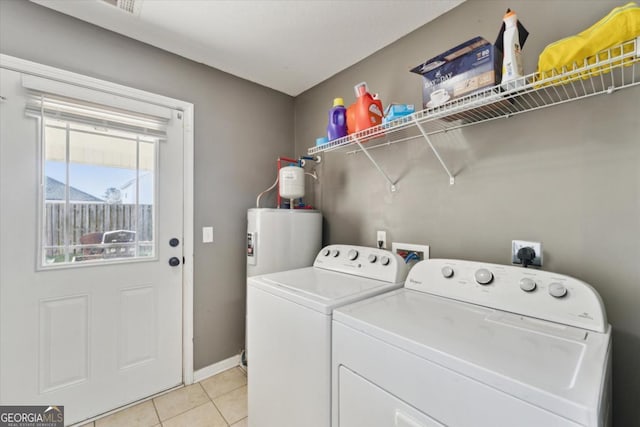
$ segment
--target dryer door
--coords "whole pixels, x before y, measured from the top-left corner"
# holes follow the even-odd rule
[[[436,421],[432,418],[418,411],[377,386],[354,373],[341,365],[339,372],[339,427],[391,427],[445,427]]]

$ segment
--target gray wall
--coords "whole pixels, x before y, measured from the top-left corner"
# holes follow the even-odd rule
[[[280,155],[291,156],[293,152],[293,99],[288,96],[58,13],[26,1],[0,0],[0,52],[6,54],[187,101],[195,104],[195,299],[194,364],[197,369],[231,357],[244,347],[245,276],[244,237],[246,230],[246,209],[254,206],[256,195],[272,183],[276,172],[275,160]],[[214,227],[214,244],[201,244],[201,228],[206,224]]]
[[[399,178],[399,192],[391,194],[382,178],[361,154],[327,153],[319,169],[321,183],[315,187],[315,198],[326,218],[325,243],[356,243],[374,245],[375,229],[387,229],[389,241],[430,243],[433,257],[450,257],[507,263],[511,239],[528,239],[544,242],[545,269],[575,276],[594,285],[603,296],[614,331],[614,400],[616,425],[625,426],[640,418],[640,371],[640,319],[637,314],[640,303],[640,166],[638,88],[477,126],[435,140],[458,179],[450,188],[445,174],[423,141],[416,140],[372,152],[393,178]],[[275,157],[292,154],[294,104],[292,98],[24,1],[0,0],[0,52],[195,103],[195,189],[195,369],[226,359],[244,346],[244,252],[245,210],[254,204],[255,195],[273,182]],[[514,7],[532,34],[524,49],[526,72],[534,71],[537,56],[550,41],[581,31],[622,1],[557,1],[551,2],[470,0],[449,13],[295,99],[295,130],[296,154],[302,154],[323,134],[332,97],[341,96],[353,102],[353,84],[364,80],[387,101],[420,103],[420,79],[407,70],[450,46],[479,34],[493,40],[505,8]],[[198,244],[202,225],[213,225],[215,244]],[[251,173],[245,173],[244,164],[251,164]]]
[[[432,257],[448,257],[508,264],[512,238],[543,242],[544,269],[575,276],[595,286],[602,296],[613,328],[614,410],[616,426],[634,425],[640,418],[640,316],[640,190],[639,91],[637,87],[606,96],[601,96],[476,126],[433,139],[456,176],[456,184],[450,187],[445,173],[424,141],[415,140],[370,152],[393,179],[399,179],[397,193],[390,193],[386,182],[362,154],[350,155],[343,151],[323,154],[324,162],[319,166],[320,182],[315,188],[315,198],[326,219],[325,243],[348,243],[374,245],[375,229],[387,230],[388,241],[430,244]],[[467,39],[480,34],[493,42],[506,7],[514,8],[531,34],[524,48],[525,72],[535,72],[538,55],[548,43],[585,29],[622,1],[491,1],[471,0],[386,48],[295,98],[296,155],[304,154],[325,131],[327,113],[335,96],[343,96],[348,104],[354,101],[353,84],[366,80],[372,92],[378,92],[385,105],[389,102],[406,102],[421,105],[420,77],[408,72],[410,68]]]

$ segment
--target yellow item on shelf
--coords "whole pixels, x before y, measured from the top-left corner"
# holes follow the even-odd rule
[[[576,35],[565,38],[550,44],[544,49],[539,58],[536,80],[541,80],[579,68],[586,67],[600,61],[607,60],[611,56],[616,57],[628,52],[621,52],[617,48],[617,52],[605,53],[595,56],[600,52],[640,36],[640,7],[634,2],[630,2],[623,6],[615,8],[606,16],[586,30]],[[599,69],[592,69],[582,74],[582,78],[588,78],[598,74]],[[604,68],[602,72],[608,72]]]

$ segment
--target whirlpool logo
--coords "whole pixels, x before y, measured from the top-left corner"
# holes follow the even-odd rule
[[[64,427],[64,406],[59,405],[55,406],[45,406],[26,405],[22,406],[0,406],[0,427]]]

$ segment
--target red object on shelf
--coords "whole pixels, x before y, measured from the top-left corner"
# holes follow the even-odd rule
[[[354,87],[357,98],[356,102],[350,105],[347,110],[347,129],[349,134],[361,131],[368,128],[382,124],[383,114],[382,102],[368,92],[367,85],[363,82]]]

